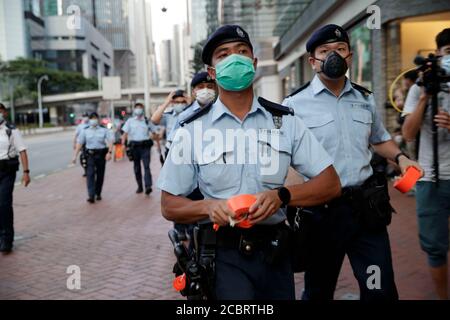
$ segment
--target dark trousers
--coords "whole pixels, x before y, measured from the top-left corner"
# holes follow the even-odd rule
[[[13,192],[16,175],[16,171],[12,172],[0,171],[0,241],[4,241],[12,243],[14,238],[13,217]]]
[[[101,195],[104,179],[106,163],[105,157],[106,153],[101,152],[94,155],[87,155],[87,182],[88,194],[89,198],[93,198],[97,195]]]
[[[398,294],[394,280],[394,276],[389,239],[386,227],[373,231],[362,228],[355,219],[351,204],[345,202],[322,210],[314,210],[312,228],[312,250],[311,265],[305,273],[305,289],[302,300],[329,300],[333,299],[338,278],[345,255],[347,254],[360,289],[360,300],[398,300]],[[370,266],[378,267],[380,278],[380,288],[369,288],[368,283],[373,284],[373,277],[376,273]]]
[[[278,263],[274,265],[269,264],[265,261],[264,252],[260,250],[256,250],[251,256],[245,256],[236,249],[222,248],[217,248],[215,268],[216,272],[215,289],[216,299],[221,300],[295,300],[295,290],[294,279],[289,258],[287,257]]]
[[[143,146],[133,146],[134,170],[135,176],[138,186],[141,190],[143,185],[142,181],[142,177],[141,162],[143,163],[144,171],[144,180],[145,188],[150,188],[152,185],[152,178],[150,168],[150,152],[151,148]]]

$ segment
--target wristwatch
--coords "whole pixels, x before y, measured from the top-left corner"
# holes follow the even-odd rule
[[[279,188],[278,189],[278,196],[279,198],[282,202],[282,207],[286,207],[289,203],[291,199],[291,195],[290,191],[286,188],[285,187],[281,187]]]
[[[401,152],[397,154],[394,159],[396,164],[398,165],[399,163],[399,157],[403,155],[404,156],[409,159],[407,155],[405,153]]]
[[[23,173],[29,174],[30,172],[30,170],[23,170]]]

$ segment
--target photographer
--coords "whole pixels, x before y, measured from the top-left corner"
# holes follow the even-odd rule
[[[420,130],[419,156],[418,160],[425,172],[424,177],[417,183],[416,198],[420,241],[422,249],[428,254],[428,260],[437,295],[442,299],[448,299],[448,283],[447,260],[449,244],[450,184],[450,94],[445,92],[438,92],[438,111],[434,118],[431,106],[431,93],[416,84],[411,87],[406,100],[403,112],[405,120],[402,130],[404,138],[409,141],[415,139],[416,135]],[[445,70],[446,74],[450,76],[450,27],[440,32],[436,38],[437,49],[436,54],[442,56],[439,60],[441,68]],[[439,166],[435,166],[433,144],[433,120],[437,127],[437,139],[438,149],[437,158]],[[439,174],[437,180],[435,173],[436,169]]]

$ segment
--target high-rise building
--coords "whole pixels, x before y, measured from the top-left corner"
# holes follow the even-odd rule
[[[191,25],[191,45],[194,46],[200,42],[205,40],[219,25],[219,0],[191,0],[190,3],[189,13]]]
[[[27,58],[35,57],[34,50],[41,49],[46,45],[43,41],[31,41],[32,37],[44,36],[44,22],[41,17],[41,8],[39,0],[24,0],[14,1],[0,0],[0,58],[3,60],[13,60],[20,57]]]
[[[171,60],[172,55],[171,50],[172,52],[172,41],[170,40],[162,40],[160,46],[159,64],[160,68],[160,76],[161,84],[162,86],[166,86],[170,85],[173,81],[172,76],[172,58]]]
[[[157,73],[155,69],[154,46],[152,34],[151,11],[151,2],[148,0],[130,0],[129,3],[130,48],[135,58],[136,64],[136,80],[135,87],[144,88],[144,74],[146,71],[149,78],[149,85],[154,85],[158,82]],[[144,58],[147,58],[147,70],[144,69]],[[144,51],[146,47],[147,52]]]
[[[136,60],[130,48],[130,33],[129,14],[130,0],[50,0],[61,4],[61,8],[57,9],[59,15],[61,11],[65,15],[71,14],[75,12],[78,13],[87,20],[104,35],[112,45],[114,50],[114,69],[117,75],[121,77],[121,84],[123,88],[134,87],[137,85],[137,69]],[[46,10],[46,15],[55,14],[54,3],[52,3],[53,10]]]
[[[33,41],[40,40],[44,40],[46,44],[45,49],[35,51],[47,61],[49,66],[59,70],[80,72],[87,78],[97,78],[101,83],[101,77],[112,75],[113,71],[113,56],[114,52],[112,46],[108,40],[82,16],[80,22],[79,28],[67,28],[68,16],[50,16],[45,18],[45,38],[37,37],[32,38]]]

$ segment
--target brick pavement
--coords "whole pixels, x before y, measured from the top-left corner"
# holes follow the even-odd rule
[[[132,165],[127,160],[115,163],[108,163],[102,201],[92,205],[86,204],[86,186],[79,167],[69,169],[32,182],[29,188],[17,187],[15,193],[15,220],[16,234],[15,251],[9,255],[0,255],[0,299],[182,299],[171,287],[173,258],[172,247],[167,237],[167,232],[171,224],[163,219],[160,213],[159,190],[154,190],[150,197],[135,194],[136,185],[132,173]],[[420,250],[418,240],[413,198],[406,197],[394,190],[391,194],[394,206],[400,213],[394,217],[390,230],[393,250],[394,267],[401,299],[435,299],[426,266],[425,256]],[[358,297],[358,289],[347,260],[341,274],[335,297],[339,299],[354,299]],[[70,264],[81,267],[81,289],[71,291],[65,286],[69,275],[65,272]],[[153,152],[152,167],[155,182],[160,168],[157,155]],[[296,279],[298,297],[303,287],[302,274],[297,274]]]

